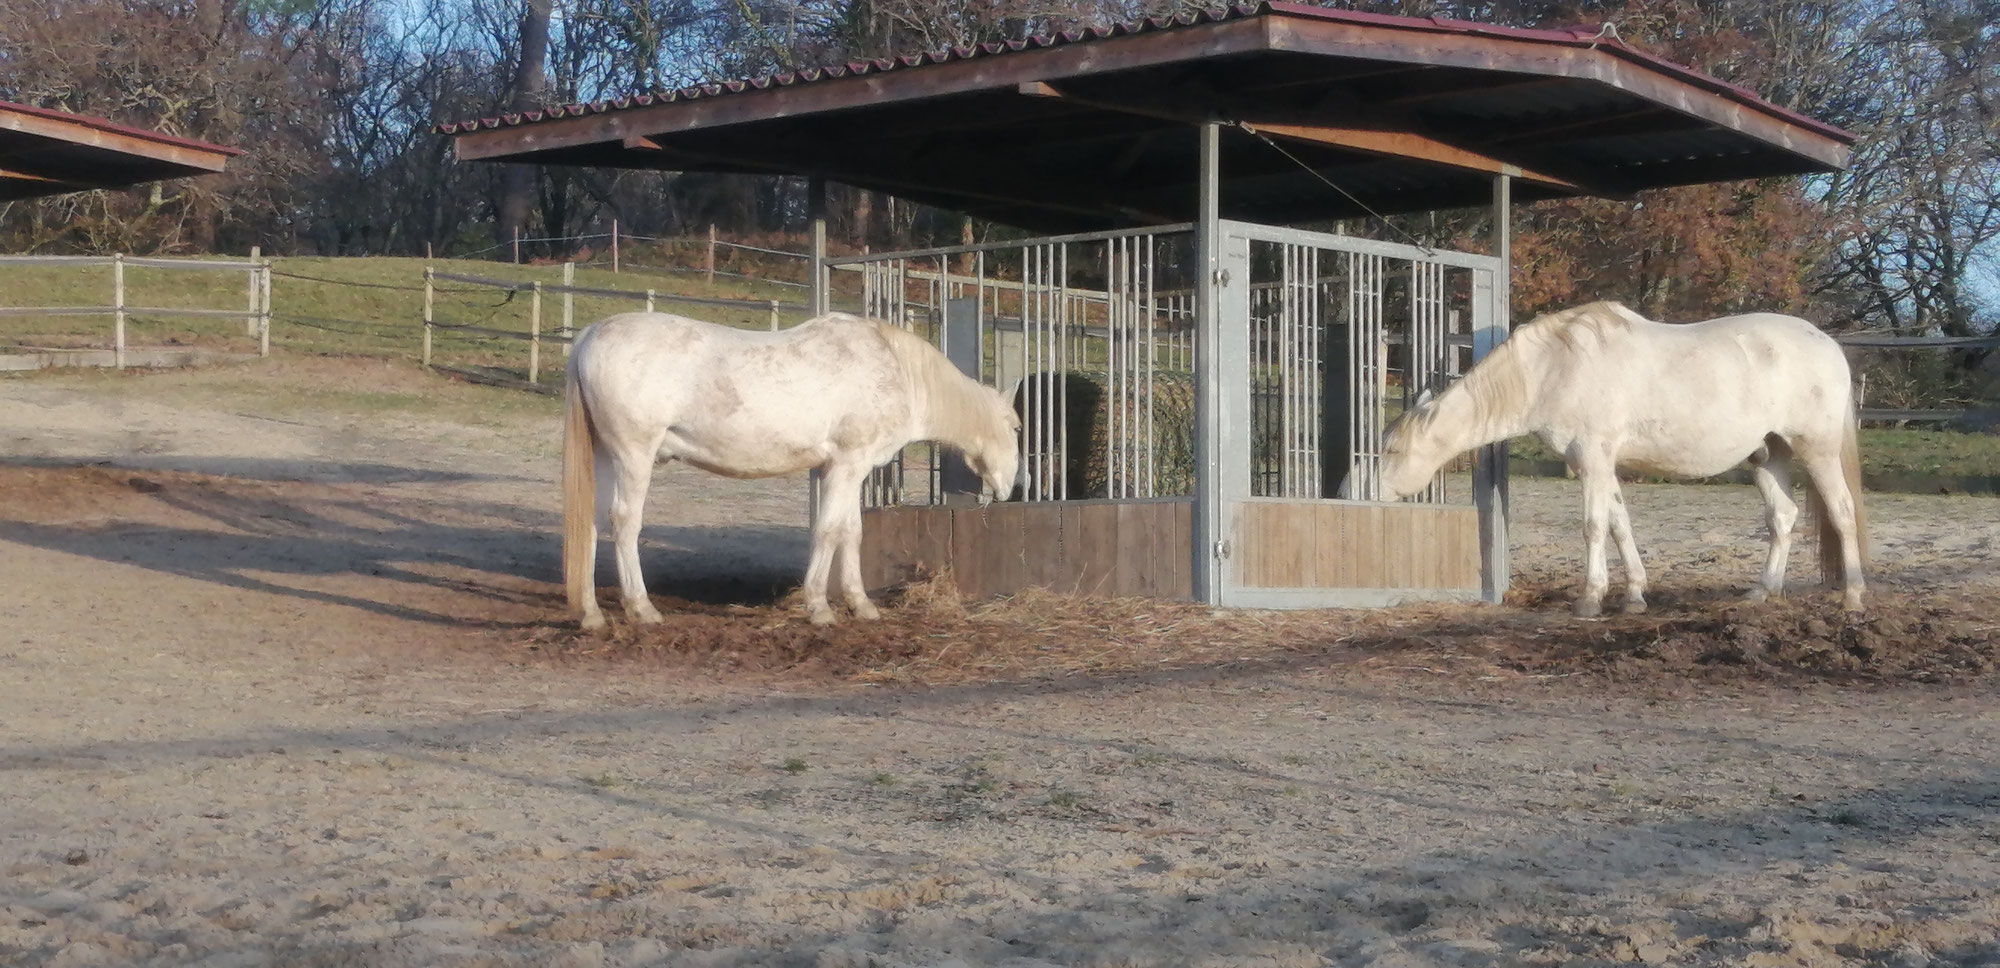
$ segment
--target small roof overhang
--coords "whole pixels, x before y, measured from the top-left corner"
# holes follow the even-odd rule
[[[1221,157],[1223,217],[1283,224],[1484,204],[1496,173],[1513,175],[1517,200],[1586,195],[1617,197],[1665,186],[1843,169],[1854,136],[1760,99],[1748,91],[1633,49],[1601,30],[1522,30],[1447,20],[1378,16],[1286,3],[1261,3],[1136,24],[810,70],[443,125],[460,159],[643,169],[813,175],[1027,228],[1065,231],[1187,221],[1195,217],[1196,142],[1190,126],[1210,120],[1227,122]]]
[[[117,124],[103,119],[0,101],[0,200],[13,200],[78,191],[124,187],[160,179],[223,172],[228,158],[242,154],[240,150]]]

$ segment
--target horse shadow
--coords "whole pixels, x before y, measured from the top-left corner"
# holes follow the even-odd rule
[[[441,493],[433,505],[414,501],[390,506],[363,496],[309,496],[134,477],[132,489],[196,522],[164,523],[133,519],[56,522],[0,519],[0,540],[72,554],[238,589],[346,607],[433,625],[522,628],[544,624],[563,608],[559,513]],[[715,527],[671,526],[649,527],[642,553],[649,565],[648,581],[660,594],[706,604],[771,605],[786,596],[803,567],[808,542],[803,526],[742,524]],[[325,586],[356,577],[383,580],[410,592],[375,594]],[[599,584],[616,584],[608,542],[599,548]],[[352,464],[307,479],[354,480]],[[462,475],[445,483],[480,480],[482,475]],[[404,475],[403,482],[431,482],[427,477]],[[490,609],[495,618],[468,618]],[[396,479],[387,469],[375,481]]]

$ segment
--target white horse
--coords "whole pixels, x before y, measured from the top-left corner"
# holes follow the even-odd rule
[[[1018,419],[1004,396],[963,375],[931,344],[894,326],[841,313],[827,314],[780,332],[745,331],[668,314],[628,312],[591,325],[576,339],[568,364],[564,458],[565,522],[564,560],[569,606],[587,630],[605,625],[594,591],[598,515],[608,509],[624,607],[634,622],[660,622],[662,616],[648,600],[637,551],[644,502],[655,462],[676,459],[717,474],[748,479],[820,469],[821,498],[804,585],[806,605],[815,625],[835,620],[825,594],[836,551],[840,552],[844,596],[857,617],[877,618],[859,575],[860,491],[866,475],[914,441],[933,440],[959,450],[993,496],[1007,497],[1019,470]]]
[[[1384,485],[1395,496],[1419,492],[1446,461],[1474,447],[1532,432],[1563,457],[1584,487],[1586,582],[1574,612],[1582,617],[1598,616],[1608,583],[1604,544],[1608,524],[1627,570],[1624,611],[1644,612],[1646,579],[1616,475],[1620,465],[1655,475],[1709,477],[1747,460],[1767,506],[1771,544],[1760,584],[1748,593],[1753,601],[1781,595],[1798,508],[1791,497],[1788,457],[1798,456],[1812,478],[1823,571],[1829,584],[1840,580],[1846,609],[1862,608],[1865,517],[1861,506],[1855,408],[1846,358],[1837,342],[1803,319],[1775,314],[1748,314],[1683,325],[1655,323],[1617,303],[1601,301],[1539,317],[1520,328],[1451,387],[1400,417],[1384,435]]]

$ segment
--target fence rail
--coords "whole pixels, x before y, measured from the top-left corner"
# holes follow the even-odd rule
[[[768,313],[769,329],[776,332],[781,326],[781,310],[809,310],[805,304],[774,299],[760,300],[694,296],[660,292],[656,289],[634,290],[574,285],[575,263],[563,263],[563,283],[510,280],[464,273],[443,272],[427,266],[423,273],[422,364],[461,373],[471,372],[459,368],[443,367],[435,362],[435,334],[438,330],[528,343],[527,386],[540,385],[540,349],[545,342],[561,345],[566,356],[574,337],[574,296],[630,300],[644,304],[646,311],[652,312],[662,302],[761,310]],[[478,325],[441,322],[436,317],[435,291],[440,280],[516,293],[530,292],[528,327],[525,332]],[[543,295],[561,296],[561,324],[551,332],[543,332]]]
[[[110,316],[113,320],[112,343],[114,367],[124,369],[127,364],[127,323],[130,316],[165,317],[240,318],[245,321],[245,335],[257,338],[260,356],[269,356],[271,312],[271,262],[259,258],[260,250],[253,247],[249,260],[216,260],[127,256],[121,253],[108,256],[0,255],[0,265],[55,265],[81,267],[109,266],[112,270],[110,306],[0,307],[0,317],[71,316]],[[125,271],[128,267],[185,271],[241,272],[246,275],[246,294],[243,309],[133,306],[127,302]]]

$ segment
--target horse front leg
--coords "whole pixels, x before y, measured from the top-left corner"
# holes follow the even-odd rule
[[[1574,614],[1581,618],[1593,618],[1602,614],[1601,603],[1608,588],[1608,569],[1605,552],[1605,541],[1611,516],[1611,499],[1616,491],[1615,472],[1592,465],[1576,467],[1584,493],[1585,585],[1574,605]]]
[[[842,550],[845,535],[851,531],[858,535],[859,525],[860,485],[867,470],[836,463],[825,467],[821,476],[817,519],[813,526],[809,562],[802,588],[810,621],[819,626],[835,622],[835,615],[827,601],[827,590],[835,552]]]
[[[839,537],[840,573],[843,596],[857,618],[873,621],[880,618],[881,613],[867,595],[861,572],[860,557],[862,526],[860,511],[857,503],[850,520],[843,529]]]
[[[1614,479],[1609,501],[1609,524],[1612,536],[1618,547],[1626,577],[1623,610],[1626,614],[1638,614],[1647,611],[1645,596],[1647,586],[1647,576],[1635,542],[1627,505],[1622,496],[1622,490]]]
[[[1772,446],[1752,457],[1753,480],[1766,504],[1769,547],[1760,583],[1745,595],[1748,600],[1758,602],[1783,597],[1784,580],[1792,544],[1792,534],[1798,515],[1798,506],[1792,496],[1789,461],[1790,449]]]

